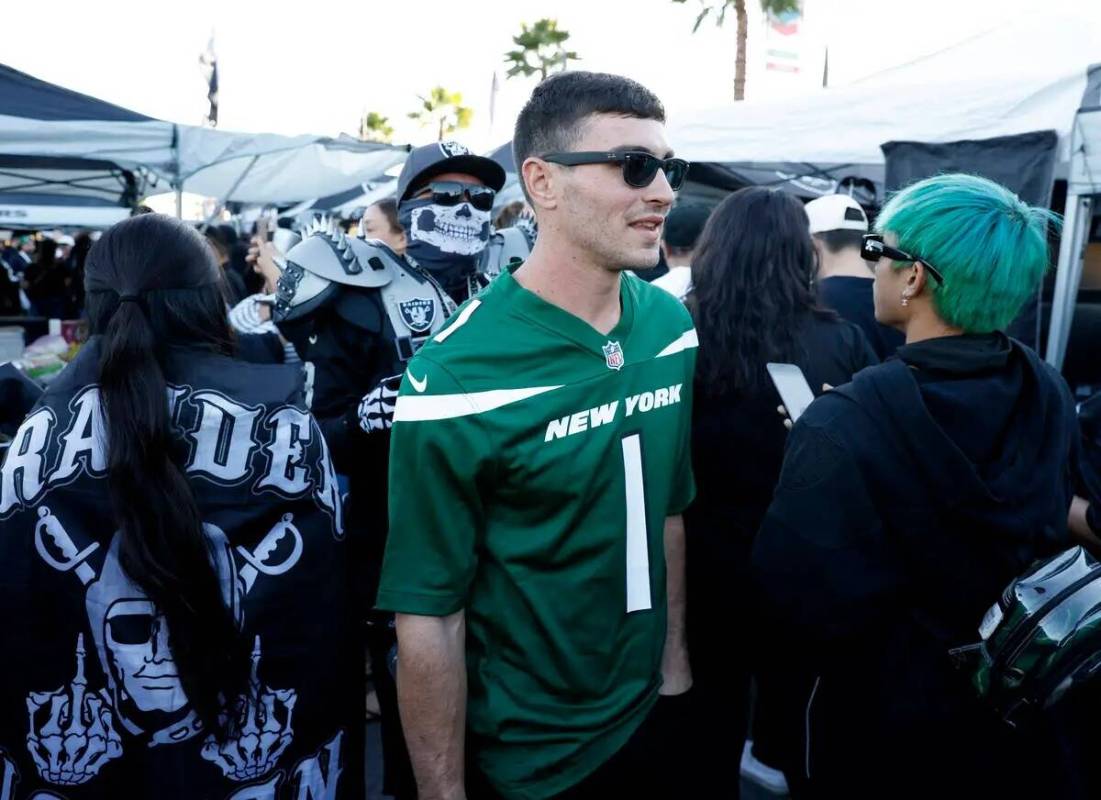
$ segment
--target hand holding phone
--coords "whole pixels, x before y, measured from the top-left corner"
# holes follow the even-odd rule
[[[798,419],[814,399],[813,393],[802,371],[797,365],[781,363],[767,363],[766,368],[770,377],[779,394],[786,412],[792,423]]]

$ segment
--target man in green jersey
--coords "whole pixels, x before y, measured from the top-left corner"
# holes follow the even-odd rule
[[[670,762],[688,739],[667,696],[687,693],[692,681],[684,641],[683,527],[679,515],[694,497],[689,441],[696,335],[690,318],[677,299],[625,272],[657,263],[663,221],[688,167],[672,155],[664,134],[664,110],[656,97],[636,82],[616,76],[573,71],[552,77],[537,88],[518,118],[513,145],[527,196],[536,214],[540,232],[529,260],[503,274],[479,296],[467,302],[415,357],[404,376],[394,418],[391,455],[390,532],[377,606],[397,612],[399,702],[421,799],[602,797],[634,790],[638,796],[668,797]]]

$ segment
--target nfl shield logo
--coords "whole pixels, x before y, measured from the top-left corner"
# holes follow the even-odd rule
[[[403,301],[398,304],[402,320],[412,333],[425,333],[430,329],[435,317],[435,301],[429,298],[416,298],[411,300]]]
[[[609,341],[602,349],[606,362],[607,367],[618,371],[623,367],[625,362],[622,348],[619,342]]]

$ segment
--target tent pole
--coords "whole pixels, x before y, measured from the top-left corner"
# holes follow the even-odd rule
[[[182,203],[183,181],[180,175],[179,146],[179,126],[173,123],[172,140],[172,148],[174,156],[173,163],[175,173],[172,185],[175,191],[175,209],[177,218],[182,220]]]
[[[205,232],[214,218],[222,209],[236,190],[247,176],[260,157],[258,154],[253,156],[251,160],[235,182],[226,193],[222,199],[218,202],[209,216],[205,219],[200,228],[200,232]]]
[[[1056,280],[1052,302],[1052,311],[1045,360],[1054,367],[1061,370],[1065,355],[1083,267],[1083,260],[1089,222],[1091,218],[1091,197],[1075,194],[1068,194],[1057,266]]]

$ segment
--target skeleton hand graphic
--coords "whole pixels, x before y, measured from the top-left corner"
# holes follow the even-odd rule
[[[358,408],[358,416],[360,428],[366,433],[391,429],[394,411],[402,376],[398,375],[385,378],[370,392],[362,398]]]
[[[274,768],[279,758],[293,740],[292,716],[297,694],[293,689],[274,689],[262,685],[257,673],[261,655],[260,640],[257,635],[252,656],[252,670],[248,693],[238,698],[230,707],[226,716],[222,718],[222,725],[228,725],[228,735],[224,742],[219,743],[213,733],[205,740],[201,753],[203,758],[218,765],[225,776],[232,780],[242,781],[262,776]]]
[[[122,742],[113,725],[113,712],[103,692],[88,692],[84,671],[84,657],[83,634],[79,634],[76,651],[76,674],[71,684],[52,692],[31,692],[26,699],[31,726],[27,738],[28,749],[41,778],[51,783],[63,785],[79,785],[95,777],[104,764],[122,755]]]

